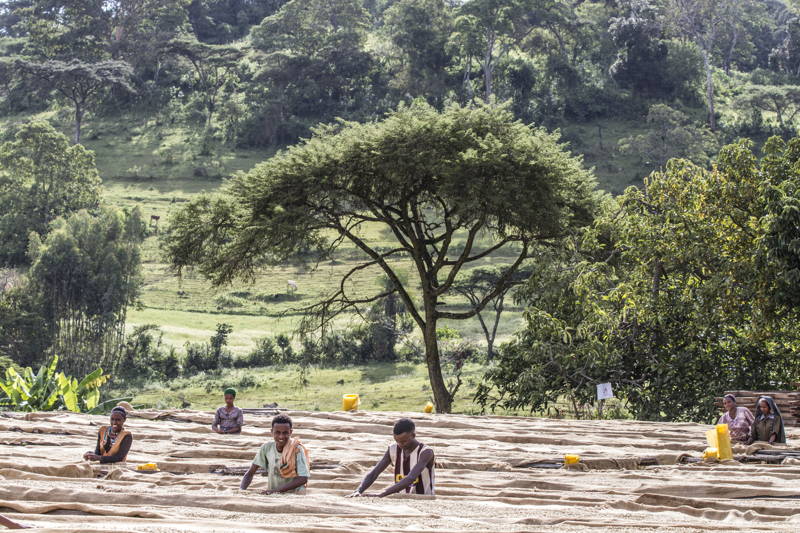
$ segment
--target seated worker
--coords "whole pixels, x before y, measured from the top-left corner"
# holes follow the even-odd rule
[[[127,412],[123,407],[117,406],[112,409],[110,419],[110,426],[103,426],[99,429],[98,434],[96,447],[94,452],[86,452],[83,457],[87,460],[92,461],[98,461],[101,463],[115,463],[125,461],[132,444],[132,434],[123,428],[127,417]]]
[[[293,492],[304,495],[309,476],[310,463],[307,450],[298,439],[291,437],[293,430],[291,418],[285,415],[276,415],[272,421],[272,436],[275,442],[268,442],[263,445],[256,455],[250,468],[245,474],[240,485],[240,490],[246,490],[252,481],[254,475],[260,467],[265,470],[268,476],[269,489],[261,492],[266,494]]]
[[[749,408],[737,406],[735,395],[727,394],[723,397],[723,402],[725,411],[718,421],[718,424],[727,424],[728,426],[732,442],[737,443],[746,443],[750,437],[751,427],[754,421],[754,417]]]
[[[214,421],[212,425],[212,430],[217,433],[224,434],[240,434],[243,424],[243,411],[234,405],[234,401],[236,394],[236,390],[232,388],[227,388],[224,392],[224,400],[226,405],[219,407],[216,411]]]
[[[13,521],[2,515],[0,515],[0,525],[1,525],[9,529],[29,529],[31,526],[26,526]]]
[[[783,421],[779,410],[773,399],[769,396],[761,396],[757,402],[755,419],[751,429],[751,435],[748,444],[758,441],[765,441],[771,444],[778,443],[786,443],[785,431]]]
[[[435,460],[433,450],[416,440],[415,425],[413,421],[404,417],[396,422],[393,429],[395,444],[390,445],[381,460],[367,475],[356,490],[347,497],[383,497],[400,492],[431,495],[435,494],[434,486],[435,482],[434,465]],[[390,464],[394,466],[394,484],[379,493],[364,493]]]

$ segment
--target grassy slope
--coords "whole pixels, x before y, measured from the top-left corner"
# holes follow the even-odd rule
[[[228,386],[237,387],[237,404],[243,407],[259,407],[276,401],[281,406],[296,409],[330,411],[341,409],[342,394],[360,394],[361,408],[369,410],[421,410],[431,397],[426,368],[421,364],[399,363],[377,363],[365,366],[314,369],[309,373],[307,386],[302,387],[298,370],[292,367],[275,367],[224,371],[218,374],[202,373],[165,384],[157,383],[113,390],[115,397],[135,396],[135,402],[150,406],[167,407],[190,406],[197,409],[210,409],[222,403],[221,390]],[[476,413],[481,410],[471,399],[484,371],[477,365],[469,365],[464,374],[464,383],[454,407],[455,412]]]

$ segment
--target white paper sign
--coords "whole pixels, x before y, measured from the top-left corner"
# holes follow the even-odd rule
[[[598,400],[604,400],[609,399],[614,397],[611,383],[602,383],[597,385],[597,394]]]

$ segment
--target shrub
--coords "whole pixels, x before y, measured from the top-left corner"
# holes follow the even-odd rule
[[[174,347],[166,347],[163,343],[163,333],[157,325],[147,324],[135,328],[133,332],[126,338],[122,353],[121,363],[119,367],[119,375],[127,379],[137,378],[162,380],[176,378],[180,373],[180,359]]]
[[[234,362],[232,353],[227,348],[228,337],[232,331],[232,325],[221,323],[217,325],[216,332],[207,343],[186,343],[186,366],[185,370],[188,372],[195,372],[215,370],[232,367]]]
[[[30,367],[26,367],[22,372],[18,372],[12,367],[5,369],[5,379],[0,381],[0,406],[22,411],[49,411],[61,409],[67,409],[74,412],[82,412],[91,411],[100,405],[100,387],[110,379],[99,368],[88,374],[80,381],[61,372],[56,373],[59,357],[54,356],[49,362],[41,367],[35,375]]]

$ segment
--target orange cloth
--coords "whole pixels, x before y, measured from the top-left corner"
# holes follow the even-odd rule
[[[105,450],[105,444],[108,431],[108,426],[102,426],[99,430],[99,436],[101,455],[104,456],[110,456],[117,453],[122,442],[126,436],[130,434],[130,432],[126,430],[117,435],[114,443],[109,450]],[[121,461],[125,461],[127,457],[123,457]]]
[[[299,448],[304,454],[310,471],[311,464],[308,452],[304,445],[296,438],[290,438],[289,442],[285,446],[281,454],[281,464],[279,468],[280,475],[285,478],[290,478],[299,477],[296,470],[297,462],[296,455]]]

